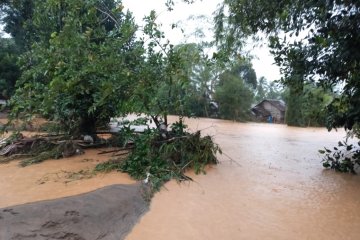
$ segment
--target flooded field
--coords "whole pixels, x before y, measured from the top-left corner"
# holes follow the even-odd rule
[[[183,183],[169,182],[161,192],[156,194],[152,201],[149,212],[145,214],[126,239],[131,240],[155,239],[159,240],[178,239],[317,239],[360,239],[360,175],[340,174],[322,169],[320,155],[316,152],[324,146],[330,147],[345,136],[343,131],[328,133],[325,129],[311,128],[294,128],[281,125],[249,123],[236,123],[229,121],[206,119],[185,120],[191,130],[202,130],[206,133],[213,135],[222,148],[224,154],[219,157],[221,164],[207,169],[207,175],[196,175],[188,173],[195,181]],[[83,193],[112,184],[128,184],[135,183],[127,175],[115,172],[93,176],[91,171],[97,163],[108,159],[110,155],[98,155],[99,150],[90,150],[83,155],[61,160],[51,160],[37,165],[21,168],[14,162],[0,165],[0,208],[47,199],[51,199]]]
[[[180,184],[171,182],[166,185],[166,189],[157,194],[153,200],[149,211],[135,227],[127,240],[146,239],[214,239],[355,239],[360,239],[360,177],[347,174],[338,174],[322,168],[317,150],[325,146],[331,146],[345,135],[342,131],[328,133],[325,129],[309,128],[295,128],[279,125],[248,123],[244,124],[218,120],[201,119],[186,121],[192,130],[201,129],[214,136],[226,155],[220,156],[221,164],[208,170],[206,175],[192,176],[196,182]]]

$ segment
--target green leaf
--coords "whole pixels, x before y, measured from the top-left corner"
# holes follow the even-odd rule
[[[323,165],[323,167],[328,168],[331,166],[328,162],[324,162]]]

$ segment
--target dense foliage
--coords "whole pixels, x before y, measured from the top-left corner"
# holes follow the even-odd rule
[[[326,122],[326,113],[325,109],[327,105],[331,102],[335,95],[329,91],[325,91],[324,89],[316,87],[315,85],[309,83],[301,88],[289,87],[285,90],[284,94],[284,98],[287,104],[287,108],[285,120],[288,125],[293,126],[325,126]]]
[[[130,13],[123,13],[120,8],[109,9],[102,1],[87,1],[53,1],[37,2],[34,18],[39,20],[41,24],[51,24],[41,21],[43,12],[39,9],[47,9],[47,13],[54,17],[49,19],[54,21],[58,29],[38,42],[33,43],[30,51],[26,52],[21,58],[22,72],[21,78],[18,82],[16,94],[12,99],[12,109],[15,117],[22,116],[27,118],[37,114],[59,122],[63,128],[73,135],[77,135],[81,133],[93,134],[97,125],[108,122],[111,117],[116,116],[123,101],[128,95],[130,84],[133,80],[133,71],[143,52],[141,45],[135,41],[134,35],[136,28]],[[59,17],[61,17],[61,23],[57,23]]]
[[[257,85],[255,91],[255,102],[257,103],[262,101],[263,100],[268,99],[285,100],[283,95],[284,91],[284,90],[276,81],[272,81],[270,82],[264,77],[260,77],[257,82]]]
[[[17,59],[20,54],[13,40],[12,39],[0,38],[0,99],[9,99],[15,90],[15,86],[16,82],[20,75],[20,70],[17,64]]]
[[[215,99],[219,104],[219,113],[220,117],[227,119],[236,120],[247,120],[249,115],[249,111],[253,98],[253,93],[245,83],[243,79],[233,73],[229,72],[225,72],[220,75],[219,83],[216,88],[215,95]]]
[[[205,173],[204,169],[206,165],[218,163],[216,156],[217,152],[221,152],[220,148],[215,144],[210,136],[206,136],[202,137],[199,131],[192,133],[186,132],[186,127],[181,120],[171,125],[171,130],[167,134],[167,139],[160,134],[158,129],[150,129],[143,134],[135,134],[128,131],[127,134],[128,141],[133,142],[134,148],[125,160],[115,161],[114,160],[97,166],[97,170],[102,170],[117,169],[128,173],[136,179],[141,180],[145,179],[150,184],[153,191],[158,190],[166,182],[172,179],[180,181],[191,179],[185,175],[186,170],[190,169],[194,169],[195,173]]]
[[[12,36],[14,40],[16,45],[20,51],[24,51],[30,49],[31,46],[39,32],[40,29],[34,26],[34,20],[33,16],[35,7],[35,2],[40,2],[36,0],[20,0],[14,1],[8,0],[4,0],[0,2],[0,17],[3,24],[4,22],[4,31],[8,33]],[[48,25],[44,25],[42,29],[44,31],[48,30],[44,27]]]
[[[342,172],[347,172],[356,173],[356,169],[360,164],[360,142],[354,144],[348,143],[348,138],[344,141],[339,141],[338,146],[333,148],[332,150],[325,148],[323,150],[319,150],[320,154],[324,155],[323,160],[323,167],[333,169]]]

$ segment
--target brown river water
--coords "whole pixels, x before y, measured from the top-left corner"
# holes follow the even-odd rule
[[[213,135],[225,154],[219,156],[220,164],[207,169],[207,175],[196,175],[188,173],[195,181],[178,184],[172,180],[153,198],[150,209],[133,229],[126,239],[130,240],[149,239],[163,240],[174,239],[333,239],[360,239],[360,175],[340,174],[323,169],[318,149],[324,146],[331,147],[344,137],[343,131],[329,133],[325,129],[315,128],[296,128],[272,124],[244,123],[210,119],[192,119],[186,121],[191,130],[201,130],[205,133]],[[90,191],[108,185],[120,183],[134,183],[127,175],[116,172],[92,176],[90,172],[96,164],[109,158],[110,154],[98,155],[99,150],[90,150],[83,155],[61,160],[53,160],[21,169],[16,161],[0,165],[0,208],[24,203],[73,195]]]

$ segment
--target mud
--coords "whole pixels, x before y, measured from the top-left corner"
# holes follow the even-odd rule
[[[147,210],[147,204],[143,198],[140,185],[112,185],[92,192],[71,197],[16,206],[10,208],[0,209],[0,239],[7,240],[42,240],[55,239],[78,240],[117,240],[124,239],[124,237],[136,222],[141,215]]]

